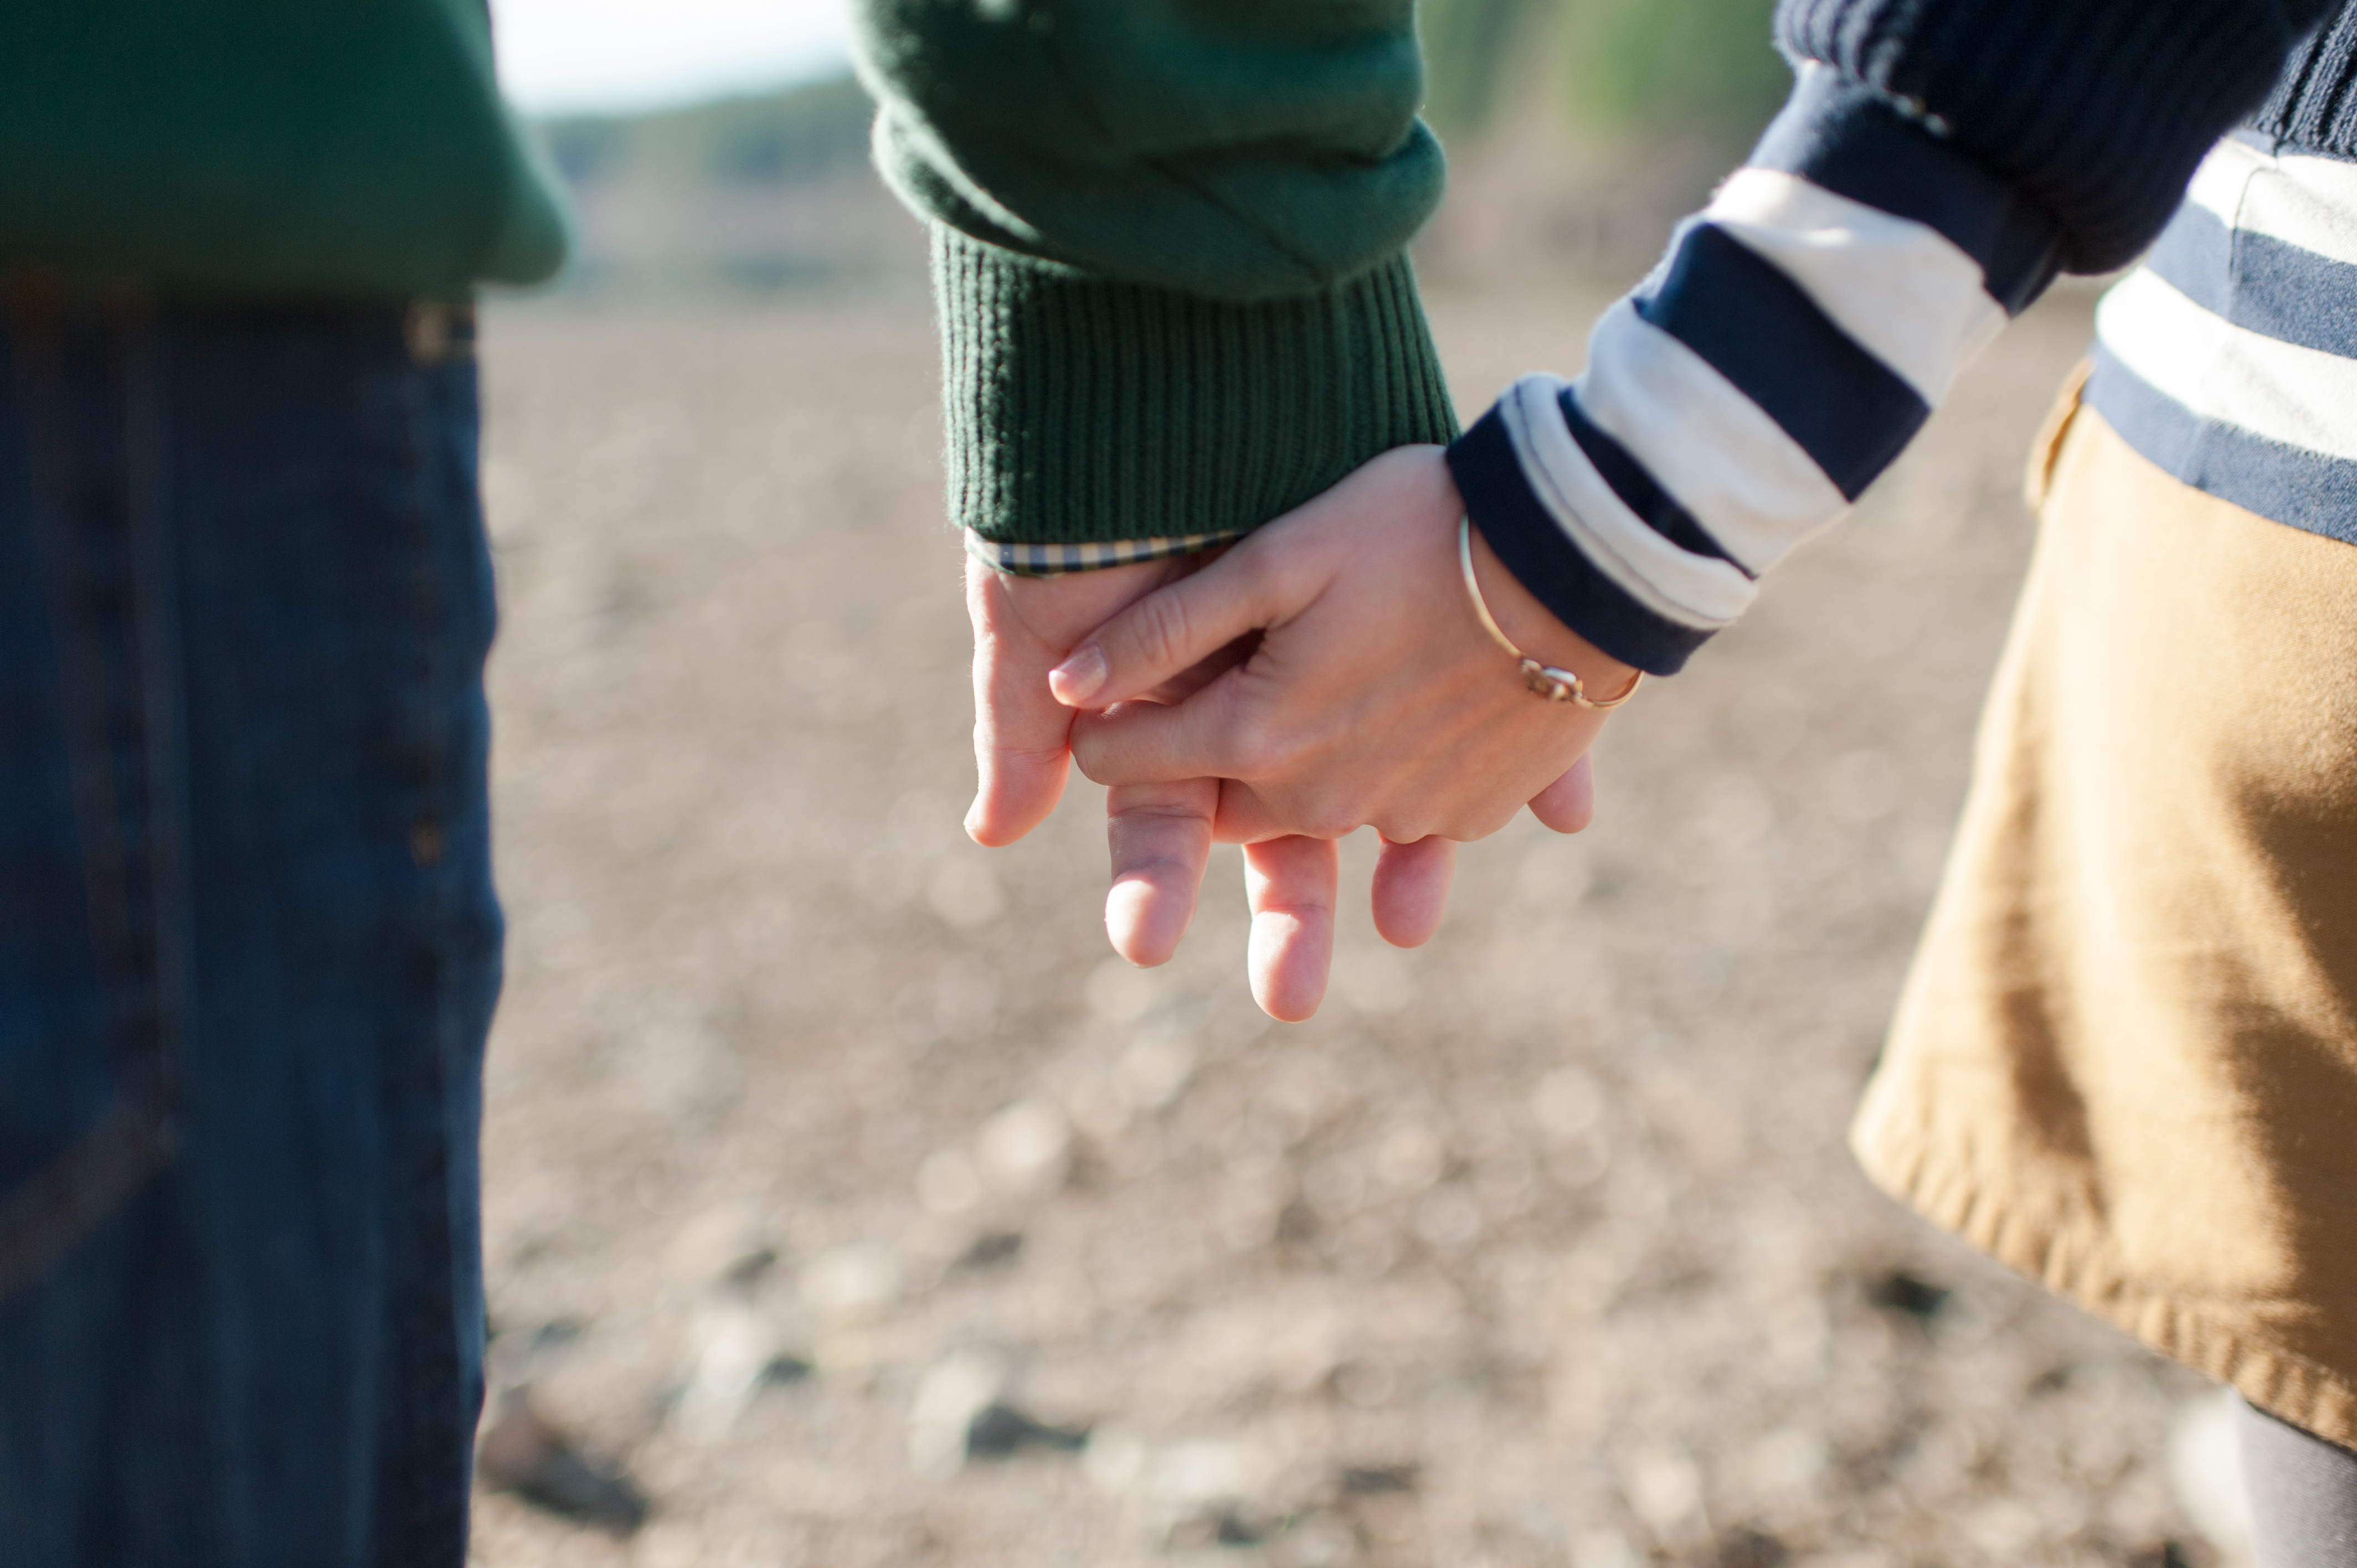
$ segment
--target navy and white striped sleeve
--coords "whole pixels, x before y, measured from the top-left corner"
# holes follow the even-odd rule
[[[1806,64],[1788,107],[1705,210],[1680,226],[1661,265],[1596,325],[1580,377],[1524,376],[1448,452],[1452,471],[1473,521],[1510,571],[1568,626],[1609,653],[1655,673],[1670,673],[1751,603],[1761,574],[1839,516],[1910,442],[1964,365],[2045,287],[2059,267],[2061,231],[2050,218],[1947,141],[1921,112],[1821,64]]]

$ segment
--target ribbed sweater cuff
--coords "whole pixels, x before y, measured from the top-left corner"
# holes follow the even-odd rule
[[[1403,254],[1354,279],[1299,298],[1241,305],[1076,274],[935,227],[931,262],[942,338],[949,506],[952,521],[994,542],[1081,542],[1248,530],[1310,499],[1374,455],[1404,444],[1449,442],[1458,430],[1408,262]]]

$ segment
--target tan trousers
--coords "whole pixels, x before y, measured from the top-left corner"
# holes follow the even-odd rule
[[[2075,378],[2033,458],[2030,486],[2042,532],[1985,717],[1958,842],[1852,1141],[1870,1176],[1930,1218],[2182,1362],[2236,1386],[2252,1403],[2344,1445],[2357,1445],[2357,547],[2269,521],[2180,484],[2136,455],[2078,399]]]

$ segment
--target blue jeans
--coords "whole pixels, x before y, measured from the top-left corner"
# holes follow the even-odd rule
[[[15,1566],[460,1565],[484,1328],[476,1192],[481,1050],[499,981],[500,919],[490,876],[482,665],[493,628],[491,576],[479,507],[470,317],[396,307],[200,309],[64,302],[14,283],[0,351],[0,1558]]]

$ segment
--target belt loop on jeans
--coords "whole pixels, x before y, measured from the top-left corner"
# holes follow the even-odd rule
[[[404,341],[413,364],[428,367],[472,358],[476,347],[476,309],[472,304],[422,299],[410,303],[404,321]]]

